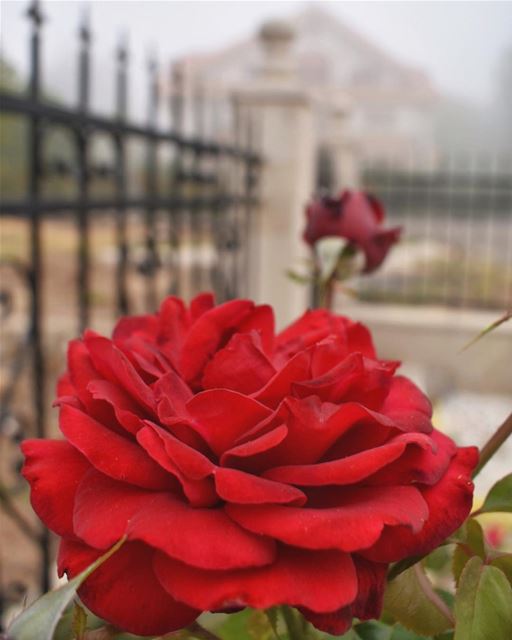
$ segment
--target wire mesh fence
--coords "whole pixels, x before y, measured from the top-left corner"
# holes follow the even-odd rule
[[[417,304],[430,304],[460,308],[499,309],[510,308],[512,301],[512,159],[508,157],[469,155],[438,159],[427,166],[423,159],[411,157],[399,165],[393,158],[384,164],[366,164],[363,174],[364,188],[374,194],[384,202],[391,224],[403,225],[403,240],[381,272],[371,279],[357,283],[364,300]]]

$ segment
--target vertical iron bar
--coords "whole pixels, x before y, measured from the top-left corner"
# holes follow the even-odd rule
[[[230,211],[230,238],[231,252],[229,266],[230,264],[230,281],[226,293],[228,297],[236,297],[239,293],[239,251],[240,221],[239,217],[240,211],[238,204],[235,202]],[[241,176],[242,160],[235,156],[232,160],[232,194],[236,198],[240,195],[241,189]],[[243,149],[242,126],[242,115],[239,109],[234,109],[234,146],[239,150]]]
[[[77,144],[79,203],[77,209],[77,222],[79,239],[77,285],[79,318],[79,332],[83,332],[89,322],[89,297],[90,257],[89,234],[89,214],[87,206],[89,186],[88,153],[88,132],[85,126],[76,131]],[[90,31],[88,15],[84,15],[79,32],[80,47],[79,51],[78,104],[79,111],[83,114],[87,112],[89,104],[90,48]]]
[[[127,212],[124,204],[120,204],[116,211],[116,228],[118,256],[116,274],[117,310],[118,315],[126,315],[129,310],[127,287],[128,248],[127,241]],[[126,42],[122,42],[117,51],[116,101],[116,114],[119,122],[124,124],[127,114],[127,62],[128,56]],[[124,135],[120,133],[115,136],[115,150],[116,166],[115,170],[116,182],[116,194],[120,202],[124,202],[126,195],[126,160]]]
[[[191,267],[192,293],[194,295],[198,293],[202,285],[202,248],[204,215],[204,211],[199,207],[190,211],[191,221],[191,241],[190,245]],[[200,142],[204,140],[205,129],[204,112],[204,95],[203,88],[199,79],[195,82],[194,95],[194,137]],[[201,179],[201,173],[204,168],[203,157],[203,152],[197,146],[193,153],[191,165],[191,170],[194,177],[192,182],[193,186],[193,190],[192,197],[198,197],[207,193],[207,189]]]
[[[42,340],[42,280],[41,221],[38,207],[34,206],[30,211],[30,248],[31,254],[30,277],[31,311],[32,372],[33,380],[33,398],[35,429],[37,437],[45,438],[45,361]],[[29,201],[35,205],[40,197],[42,173],[41,158],[42,134],[41,120],[37,115],[32,115],[30,119],[28,144],[29,166],[28,186],[29,194]],[[31,64],[29,87],[30,99],[35,102],[39,100],[41,79],[40,66],[41,26],[43,19],[38,0],[34,0],[29,8],[28,15],[32,25],[30,52]],[[40,577],[40,588],[44,594],[50,587],[50,541],[48,529],[44,528],[40,538],[41,564]]]
[[[148,202],[146,209],[145,223],[146,241],[146,255],[145,274],[147,278],[146,295],[146,311],[155,311],[157,304],[156,282],[155,280],[157,268],[159,264],[156,247],[155,208],[154,201],[157,194],[157,147],[156,140],[150,136],[147,140],[146,175],[146,194]],[[148,64],[149,86],[148,121],[148,128],[155,131],[156,125],[158,102],[158,70],[156,61],[152,58]]]
[[[243,230],[242,257],[241,273],[244,291],[237,292],[239,295],[248,296],[250,292],[251,277],[250,270],[252,261],[251,232],[253,228],[253,218],[252,200],[256,179],[256,167],[251,159],[245,159],[245,166],[244,195],[244,205],[242,225]],[[251,153],[254,151],[254,131],[252,114],[249,112],[247,116],[247,151]]]
[[[187,291],[187,267],[186,262],[183,258],[184,251],[183,240],[186,236],[187,226],[187,216],[181,203],[175,211],[171,211],[171,216],[175,219],[171,219],[171,245],[174,249],[174,257],[176,261],[173,265],[173,275],[172,279],[176,284],[176,292],[183,298]],[[185,103],[185,80],[183,68],[178,64],[173,67],[171,106],[172,114],[172,125],[174,132],[181,137],[184,131]],[[175,149],[176,155],[173,171],[172,186],[174,193],[181,202],[185,191],[184,186],[185,154],[184,147],[178,142]]]
[[[180,256],[180,232],[181,216],[180,211],[170,206],[168,213],[169,217],[168,224],[168,239],[170,251],[170,274],[168,290],[169,294],[180,295],[181,291],[180,267],[181,263]],[[170,102],[171,130],[175,133],[180,134],[182,130],[183,116],[183,88],[182,84],[183,78],[181,69],[177,64],[172,67]],[[171,154],[170,175],[170,196],[177,195],[181,192],[179,184],[181,171],[181,146],[176,143]]]

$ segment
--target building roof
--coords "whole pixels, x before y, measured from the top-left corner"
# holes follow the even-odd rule
[[[290,25],[294,28],[296,35],[294,44],[298,61],[298,72],[301,83],[313,89],[341,89],[352,94],[360,100],[371,99],[373,95],[385,96],[386,101],[393,101],[393,96],[399,94],[401,99],[414,102],[430,102],[436,95],[429,78],[425,72],[396,60],[390,55],[351,28],[326,9],[311,5],[290,19]],[[262,62],[260,41],[257,33],[251,37],[215,52],[185,56],[179,60],[190,72],[201,77],[206,82],[213,81],[217,86],[232,87],[245,83],[254,76]]]

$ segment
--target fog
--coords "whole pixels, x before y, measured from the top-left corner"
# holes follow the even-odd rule
[[[149,55],[155,55],[164,67],[173,59],[188,54],[218,50],[251,36],[266,18],[291,16],[303,10],[306,4],[301,2],[208,2],[114,1],[94,0],[88,3],[69,1],[44,2],[43,81],[47,92],[70,104],[76,103],[77,32],[79,21],[84,14],[89,15],[93,36],[92,109],[109,113],[114,102],[114,67],[113,52],[121,37],[127,38],[130,45],[130,118],[144,118],[147,91],[145,68]],[[437,91],[447,99],[444,129],[455,131],[457,124],[469,131],[477,126],[481,128],[480,139],[486,139],[493,119],[491,109],[497,102],[501,91],[498,71],[507,49],[512,50],[512,2],[379,2],[325,2],[311,3],[323,8],[369,42],[400,62],[425,71]],[[1,5],[1,57],[13,65],[18,74],[25,79],[28,69],[28,21],[25,16],[27,5],[26,0],[4,0]]]

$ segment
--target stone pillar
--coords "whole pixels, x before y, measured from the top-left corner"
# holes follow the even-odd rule
[[[259,134],[259,150],[263,159],[260,196],[261,206],[252,223],[250,255],[250,295],[255,301],[269,303],[275,308],[278,327],[282,327],[307,309],[309,293],[307,286],[295,283],[285,274],[289,268],[302,268],[301,259],[309,254],[301,238],[305,220],[304,208],[312,194],[314,186],[314,131],[311,98],[296,82],[293,46],[294,33],[286,23],[274,22],[265,24],[260,33],[263,62],[253,83],[235,93],[235,105],[240,114],[249,113],[256,121]]]
[[[338,192],[344,189],[359,189],[361,185],[360,165],[358,153],[357,145],[347,130],[347,122],[350,111],[350,102],[346,99],[338,101],[333,107],[331,118],[332,135],[330,137],[329,146],[334,162],[334,176],[335,190]]]

